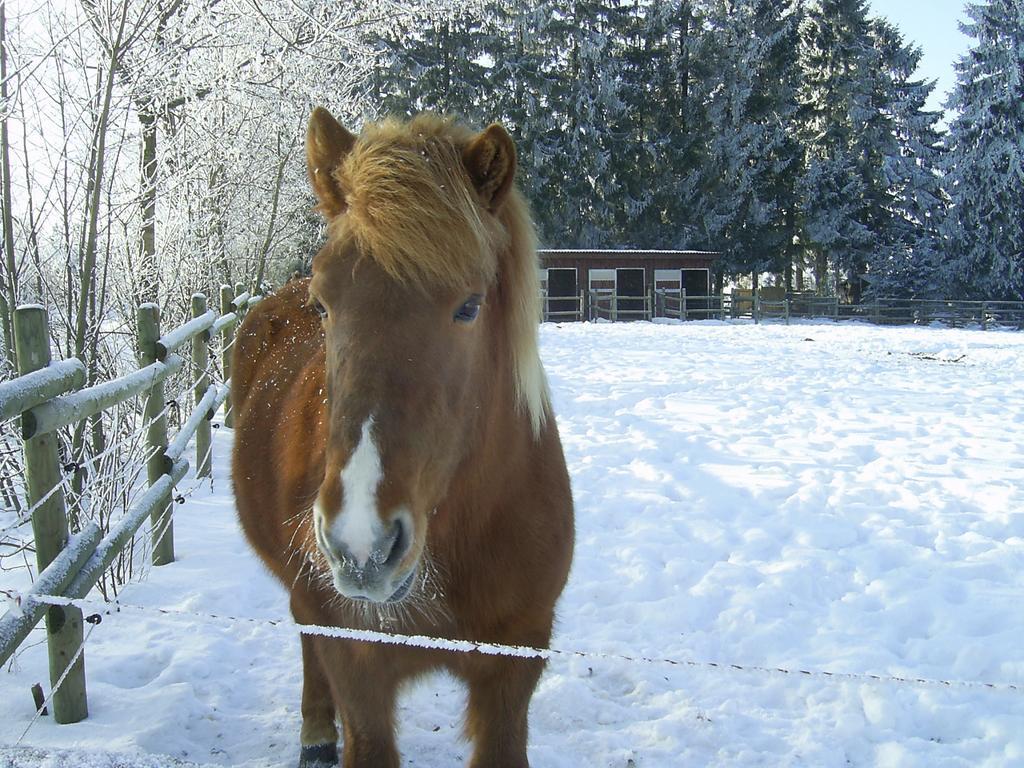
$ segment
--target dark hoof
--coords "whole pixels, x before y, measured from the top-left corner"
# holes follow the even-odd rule
[[[301,747],[299,763],[297,768],[336,768],[339,764],[339,757],[336,743],[328,743],[319,745],[305,746]]]

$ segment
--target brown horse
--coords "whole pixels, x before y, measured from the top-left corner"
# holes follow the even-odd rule
[[[289,592],[296,622],[544,647],[549,643],[555,607],[570,568],[574,533],[570,485],[538,351],[538,278],[534,235],[526,205],[514,185],[516,149],[498,124],[478,134],[436,115],[369,125],[356,138],[319,108],[311,118],[307,139],[308,172],[328,225],[328,241],[314,259],[311,281],[294,281],[259,304],[244,321],[235,344],[232,400],[236,421],[233,478],[239,514],[249,541]],[[526,766],[528,705],[544,665],[538,660],[383,645],[302,635],[303,681],[300,766],[336,765],[340,719],[346,768],[399,766],[394,730],[395,702],[401,684],[431,669],[446,668],[469,686],[466,732],[474,745],[471,767]]]

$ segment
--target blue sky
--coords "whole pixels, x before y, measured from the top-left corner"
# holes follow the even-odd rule
[[[869,5],[875,14],[886,17],[900,28],[906,41],[919,45],[924,51],[919,73],[925,78],[938,80],[938,84],[929,103],[930,108],[939,110],[955,81],[953,63],[967,50],[970,40],[959,31],[958,22],[963,18],[964,0],[869,0]]]

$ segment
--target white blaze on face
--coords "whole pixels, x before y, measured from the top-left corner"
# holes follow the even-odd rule
[[[339,542],[351,553],[359,567],[365,566],[381,536],[381,524],[377,508],[377,491],[382,475],[380,455],[372,434],[373,418],[369,417],[363,424],[360,438],[348,462],[341,472],[341,482],[343,493],[343,500],[341,512],[331,525],[328,535],[331,540]]]

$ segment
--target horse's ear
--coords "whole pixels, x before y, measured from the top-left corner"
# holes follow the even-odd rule
[[[313,110],[309,123],[306,142],[308,173],[313,189],[319,201],[318,209],[329,219],[344,211],[346,206],[344,196],[334,172],[355,144],[356,138],[336,121],[334,117],[324,108],[318,107]]]
[[[513,185],[517,162],[515,146],[505,129],[499,124],[495,123],[474,137],[463,151],[462,156],[464,165],[482,200],[491,212],[496,211],[501,207]]]

